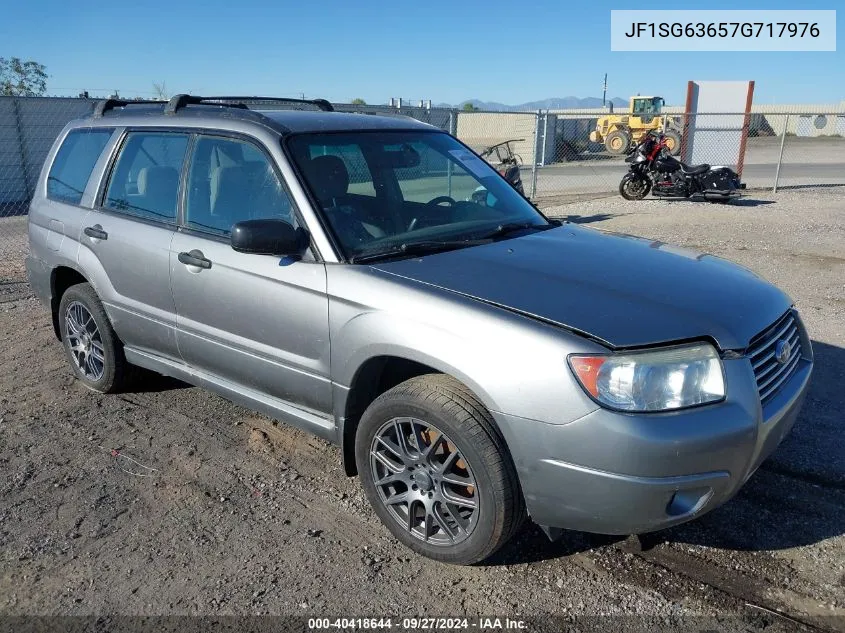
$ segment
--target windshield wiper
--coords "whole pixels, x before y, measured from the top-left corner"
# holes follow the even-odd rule
[[[554,223],[544,224],[538,224],[531,222],[512,222],[499,225],[492,231],[482,236],[487,239],[491,239],[500,237],[523,230],[532,229],[540,230],[541,231],[550,229],[556,226]]]
[[[383,259],[408,255],[437,253],[466,247],[490,243],[492,239],[484,238],[484,239],[440,241],[425,241],[405,243],[386,249],[362,253],[351,257],[349,261],[354,264]]]

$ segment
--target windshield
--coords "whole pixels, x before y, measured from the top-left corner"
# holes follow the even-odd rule
[[[347,259],[416,244],[466,241],[468,247],[506,225],[547,226],[547,222],[534,207],[490,166],[446,133],[421,131],[359,131],[347,133],[305,134],[289,137],[288,148],[338,240]],[[503,237],[510,232],[499,230],[498,235]]]
[[[635,99],[634,112],[636,114],[657,114],[661,112],[663,103],[663,99],[659,97],[647,99]]]

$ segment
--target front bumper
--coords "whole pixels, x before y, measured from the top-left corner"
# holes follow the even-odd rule
[[[809,355],[775,397],[762,408],[748,359],[731,360],[724,362],[729,394],[723,403],[669,413],[632,415],[600,409],[568,424],[556,425],[494,412],[514,459],[531,520],[543,526],[607,534],[634,534],[662,529],[694,518],[730,500],[793,427],[805,397],[812,368],[812,359]]]

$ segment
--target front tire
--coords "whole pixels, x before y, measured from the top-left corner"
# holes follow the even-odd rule
[[[631,141],[631,136],[626,130],[614,130],[607,135],[605,142],[605,146],[608,152],[615,155],[627,154]]]
[[[102,393],[115,393],[123,387],[129,372],[129,365],[124,356],[122,344],[116,335],[106,314],[105,310],[94,289],[87,283],[73,285],[64,292],[59,305],[58,319],[61,339],[68,360],[75,375],[83,385],[94,391]]]
[[[427,557],[444,562],[467,565],[477,563],[489,557],[510,539],[525,519],[525,510],[514,465],[489,412],[467,388],[447,375],[430,374],[413,378],[382,394],[365,411],[356,434],[356,461],[363,488],[377,515],[395,537],[407,547]]]
[[[619,191],[622,197],[628,200],[642,200],[647,196],[651,188],[651,182],[646,178],[635,174],[629,173],[624,176],[619,185]]]

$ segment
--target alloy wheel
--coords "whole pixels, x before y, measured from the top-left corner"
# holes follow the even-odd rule
[[[105,356],[103,342],[95,321],[89,310],[80,302],[74,301],[68,305],[64,315],[67,344],[76,367],[87,379],[93,382],[97,382],[103,377],[105,370]]]
[[[477,525],[479,510],[479,498],[476,480],[468,463],[455,444],[441,431],[431,424],[412,417],[394,418],[383,424],[375,435],[370,448],[370,464],[373,480],[380,499],[396,522],[417,539],[433,545],[452,546],[467,539]]]

